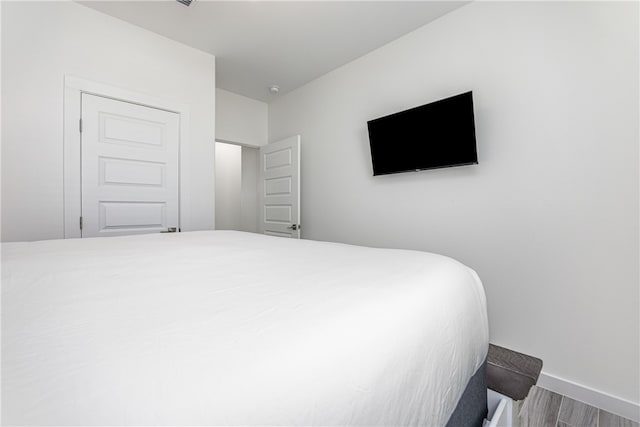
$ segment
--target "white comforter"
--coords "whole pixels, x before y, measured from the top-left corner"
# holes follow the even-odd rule
[[[339,244],[285,239],[246,233],[219,231],[4,244],[2,258],[2,413],[3,425],[405,425],[444,426],[469,380],[487,355],[488,335],[485,295],[475,272],[450,258],[423,252],[366,248]]]

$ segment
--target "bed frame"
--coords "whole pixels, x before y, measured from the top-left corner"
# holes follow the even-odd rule
[[[487,399],[487,361],[486,359],[469,381],[466,388],[453,413],[445,427],[481,427],[488,414]]]

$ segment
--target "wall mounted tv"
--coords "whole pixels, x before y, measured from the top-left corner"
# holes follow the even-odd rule
[[[368,121],[368,128],[374,176],[379,175],[474,164],[478,163],[475,132],[472,91],[376,119]]]

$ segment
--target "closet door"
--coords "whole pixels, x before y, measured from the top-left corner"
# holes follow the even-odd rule
[[[94,95],[82,94],[81,148],[82,212],[82,237],[112,236],[177,230],[179,222],[179,115],[175,113]]]

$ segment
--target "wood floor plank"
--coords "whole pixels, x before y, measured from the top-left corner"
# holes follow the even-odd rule
[[[621,417],[547,390],[533,386],[526,400],[514,402],[513,427],[640,427],[639,423]]]
[[[556,425],[562,400],[562,396],[547,390],[534,386],[527,397],[520,411],[521,425],[524,427],[552,427]]]
[[[565,396],[562,401],[558,420],[571,426],[580,427],[598,427],[598,409],[594,407],[578,401],[569,398]]]
[[[524,400],[518,400],[520,401],[515,401],[513,402],[512,413],[512,427],[523,427],[521,423],[520,412],[522,407],[524,403]]]
[[[599,427],[640,427],[638,423],[621,417],[599,409]]]

